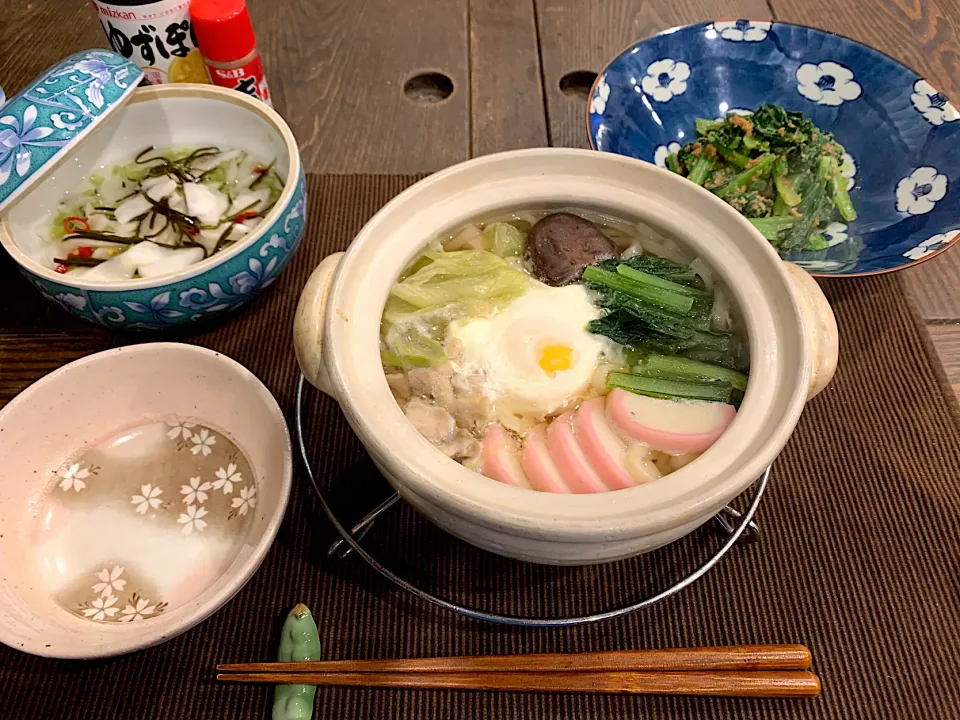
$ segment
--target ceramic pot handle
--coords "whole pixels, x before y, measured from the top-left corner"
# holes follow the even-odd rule
[[[296,312],[294,323],[294,345],[297,358],[301,371],[310,383],[323,392],[332,396],[332,390],[322,355],[323,347],[323,326],[327,301],[334,274],[344,254],[339,252],[328,256],[315,268],[301,293]]]
[[[803,269],[791,263],[785,263],[786,269],[791,280],[795,296],[800,307],[806,340],[810,351],[811,365],[810,384],[807,399],[811,399],[829,384],[833,377],[837,367],[839,343],[837,323],[833,312],[825,296],[814,278]]]

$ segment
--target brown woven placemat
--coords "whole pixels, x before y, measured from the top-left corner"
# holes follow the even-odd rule
[[[499,627],[462,618],[407,598],[355,558],[336,560],[325,556],[332,535],[298,463],[290,507],[275,544],[256,576],[230,603],[198,627],[162,646],[121,658],[84,662],[42,660],[0,646],[0,718],[198,719],[269,718],[270,690],[261,686],[227,686],[209,679],[216,663],[272,659],[284,614],[300,600],[310,605],[318,621],[326,658],[355,658],[593,650],[774,642],[806,643],[813,651],[824,694],[815,700],[775,701],[350,689],[319,689],[314,718],[346,720],[426,719],[817,718],[951,718],[960,715],[960,442],[960,411],[924,332],[895,276],[825,283],[842,334],[840,370],[833,384],[809,405],[790,443],[777,463],[758,517],[763,533],[758,543],[736,547],[712,573],[679,595],[631,617],[581,628],[541,630]],[[444,534],[404,506],[376,525],[365,543],[404,574],[456,599],[503,612],[557,614],[589,612],[635,600],[679,577],[715,549],[717,540],[706,527],[674,545],[642,558],[600,567],[556,569],[521,564],[482,553]],[[310,178],[310,224],[297,258],[263,297],[228,320],[186,340],[218,349],[252,369],[275,394],[292,424],[297,370],[289,338],[297,295],[311,269],[329,252],[344,248],[369,216],[415,178],[395,176],[330,176]],[[350,520],[387,491],[333,402],[313,391],[307,393],[308,439],[315,469],[343,516]],[[113,345],[144,340],[117,335]]]

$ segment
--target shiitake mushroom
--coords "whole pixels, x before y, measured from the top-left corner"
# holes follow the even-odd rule
[[[562,212],[545,216],[532,227],[527,237],[526,256],[539,280],[551,286],[557,287],[577,282],[586,267],[602,260],[617,257],[617,249],[613,242],[591,222],[574,214]]]

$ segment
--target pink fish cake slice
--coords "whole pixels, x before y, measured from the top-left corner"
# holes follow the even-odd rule
[[[626,446],[609,424],[605,415],[605,398],[596,398],[580,405],[574,417],[573,423],[577,440],[588,461],[601,480],[611,489],[624,489],[638,485],[637,481],[628,470],[626,464]]]
[[[654,449],[668,453],[703,452],[718,439],[734,419],[737,411],[732,405],[701,401],[678,401],[648,397],[617,388],[608,393],[606,404],[606,415],[612,426],[626,437],[642,442]]]
[[[487,431],[482,440],[480,471],[483,475],[502,483],[529,489],[531,485],[521,465],[519,443],[502,425],[496,423]]]
[[[521,457],[521,465],[533,489],[545,492],[564,493],[572,493],[553,460],[548,449],[547,434],[547,425],[543,423],[529,430],[525,435]]]
[[[610,490],[593,468],[577,440],[573,426],[573,412],[566,412],[554,419],[547,429],[547,445],[550,455],[570,490],[575,493],[591,493],[606,492]]]

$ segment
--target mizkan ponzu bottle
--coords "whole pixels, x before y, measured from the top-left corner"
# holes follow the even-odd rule
[[[205,66],[198,50],[195,36],[190,23],[188,8],[191,0],[111,0],[107,2],[93,0],[100,22],[114,51],[133,61],[143,69],[146,80],[153,85],[175,82],[189,82],[210,83]]]

